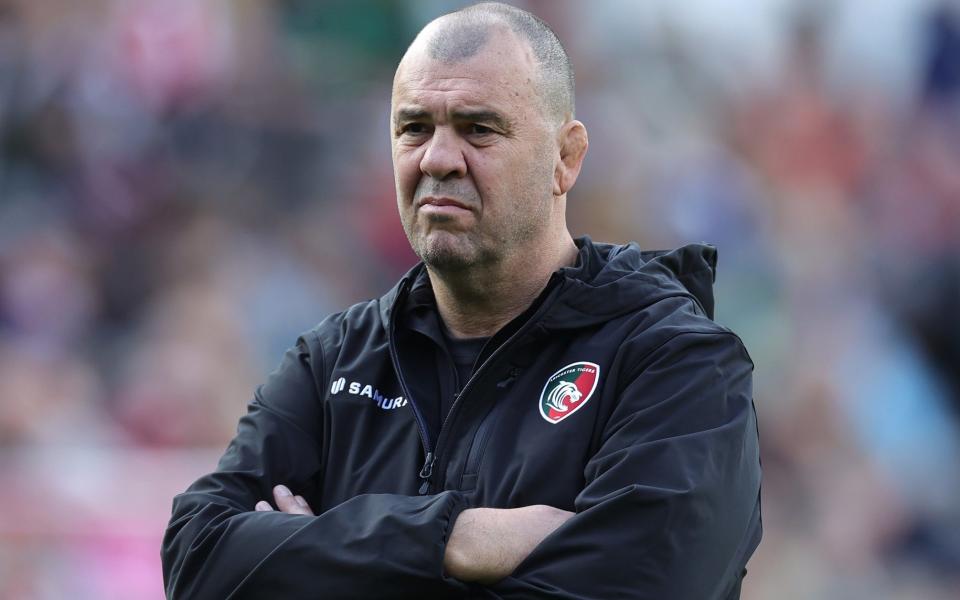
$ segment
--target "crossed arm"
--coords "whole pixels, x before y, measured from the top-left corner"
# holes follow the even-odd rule
[[[320,452],[305,452],[321,435],[309,425],[321,422],[317,414],[304,414],[303,390],[313,385],[311,373],[301,367],[305,353],[290,352],[286,366],[259,393],[215,473],[205,476],[176,498],[163,546],[165,584],[169,598],[312,597],[322,588],[324,597],[384,598],[477,596],[490,599],[549,597],[578,600],[618,597],[724,600],[737,598],[742,568],[760,539],[758,454],[755,416],[751,403],[749,359],[733,335],[695,332],[677,335],[639,361],[608,421],[601,445],[584,467],[585,486],[574,501],[575,515],[542,505],[511,509],[471,508],[467,496],[453,489],[432,495],[360,494],[313,517],[309,506],[286,489],[270,487],[282,481],[312,499],[311,475],[321,471]],[[275,488],[277,511],[259,502]]]
[[[532,505],[513,509],[473,508],[464,510],[457,518],[446,546],[443,564],[447,574],[462,581],[489,584],[495,583],[512,573],[543,539],[575,514],[546,505]],[[273,490],[275,503],[281,512],[294,515],[314,516],[312,509],[302,496],[293,494],[285,485],[276,485]],[[268,501],[259,501],[255,507],[255,511],[266,512],[274,510]]]

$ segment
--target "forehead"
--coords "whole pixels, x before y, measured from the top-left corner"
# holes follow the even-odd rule
[[[511,33],[496,29],[473,55],[461,60],[446,61],[432,57],[428,47],[428,40],[418,40],[411,47],[398,68],[393,87],[393,108],[411,104],[430,109],[432,104],[482,104],[505,110],[521,110],[537,101],[537,66],[530,47]]]

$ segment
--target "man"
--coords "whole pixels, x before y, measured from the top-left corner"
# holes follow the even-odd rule
[[[666,253],[572,239],[565,224],[566,195],[577,179],[587,147],[587,130],[573,118],[573,80],[568,58],[551,30],[529,13],[501,4],[481,4],[434,20],[418,35],[396,70],[392,101],[392,148],[400,216],[412,246],[422,260],[387,295],[331,316],[301,338],[254,398],[216,472],[202,478],[176,498],[163,549],[166,594],[179,598],[638,598],[692,600],[738,598],[744,566],[760,539],[758,444],[751,394],[752,364],[738,337],[711,320],[715,252],[708,246],[690,246]]]

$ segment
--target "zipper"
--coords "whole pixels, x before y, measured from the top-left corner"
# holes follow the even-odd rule
[[[403,283],[390,315],[388,347],[392,362],[402,390],[409,401],[416,420],[425,454],[425,461],[418,475],[422,482],[418,492],[421,496],[430,493],[432,473],[440,455],[440,442],[444,441],[448,423],[459,407],[465,394],[489,365],[515,340],[530,328],[533,318],[526,322],[495,350],[486,359],[474,372],[454,399],[450,409],[440,425],[436,444],[432,445],[423,419],[405,382],[395,347],[396,310],[409,292],[409,278]],[[479,442],[481,430],[478,430],[468,454],[468,460],[476,453],[474,447]],[[560,278],[554,272],[546,287],[555,286]],[[481,422],[479,429],[485,427],[493,408]]]
[[[436,455],[429,447],[426,451],[425,461],[419,473],[419,478],[423,480],[417,492],[421,495],[425,495],[429,492],[430,486],[430,480],[436,460]],[[455,387],[459,387],[459,380],[456,368],[451,366]],[[446,354],[448,364],[453,364],[453,360],[448,351],[444,346],[443,350]],[[459,393],[454,395],[454,400],[451,406],[456,403]],[[411,399],[411,406],[415,405]],[[401,380],[401,386],[405,385]],[[397,370],[399,374],[398,366]]]
[[[402,391],[408,400],[414,415],[422,445],[426,456],[425,462],[418,475],[424,481],[419,490],[420,495],[426,494],[435,460],[435,456],[429,435],[422,416],[413,399],[405,382],[395,347],[396,310],[400,305],[408,292],[409,278],[402,282],[400,290],[390,313],[388,339],[388,350]]]
[[[447,424],[454,415],[461,404],[465,395],[480,377],[484,370],[517,339],[531,328],[534,321],[535,314],[495,350],[484,361],[473,373],[459,393],[441,424],[433,458],[434,463],[440,455],[441,443],[446,442]],[[489,416],[495,411],[492,407],[481,423],[474,438],[471,448],[468,452],[468,462],[471,454],[477,454],[474,447],[478,442],[480,432],[479,428],[483,428],[484,424],[490,421]],[[546,287],[554,286],[560,278],[555,272]],[[543,305],[536,313],[540,314],[547,305]]]
[[[425,495],[428,491],[434,463],[435,461],[435,455],[431,452],[427,452],[425,462],[419,474],[419,476],[423,481],[418,491],[419,495]]]

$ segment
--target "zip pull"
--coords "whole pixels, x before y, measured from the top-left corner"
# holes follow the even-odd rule
[[[428,452],[426,458],[425,462],[419,474],[419,477],[424,480],[419,490],[419,495],[426,495],[430,483],[429,479],[432,475],[432,471],[435,460],[434,452]]]
[[[498,388],[503,389],[510,386],[517,378],[521,372],[521,369],[514,367],[507,373],[507,377],[496,384]]]

